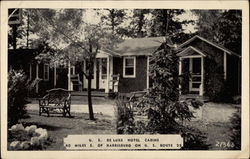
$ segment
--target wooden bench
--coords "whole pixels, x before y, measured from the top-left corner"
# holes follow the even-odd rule
[[[48,117],[53,113],[54,114],[63,114],[64,118],[68,113],[69,117],[71,117],[70,111],[71,103],[71,92],[67,90],[60,88],[56,88],[54,89],[48,90],[46,95],[42,98],[39,98],[39,115],[41,115],[43,113],[47,113]]]

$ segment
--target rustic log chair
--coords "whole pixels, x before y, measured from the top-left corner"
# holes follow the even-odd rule
[[[129,101],[135,104],[133,105],[136,107],[140,105],[141,104],[141,100],[140,99],[144,97],[145,94],[146,96],[147,91],[139,91],[135,92],[131,92],[132,95],[130,96]]]
[[[112,78],[110,81],[112,85],[112,91],[114,92],[118,92],[118,88],[120,79],[120,74],[116,74],[118,75],[111,75],[111,79]]]
[[[63,114],[64,118],[68,113],[69,117],[71,117],[70,111],[71,103],[71,92],[67,90],[60,88],[56,88],[47,91],[47,95],[46,95],[42,98],[38,98],[39,102],[39,115],[41,115],[43,113],[47,113],[48,117],[53,113],[54,114]]]
[[[71,75],[71,80],[73,87],[73,89],[76,87],[78,91],[82,91],[82,81],[81,83],[79,74],[75,74],[77,75]]]
[[[122,100],[127,106],[128,107],[131,109],[135,110],[136,108],[142,106],[140,105],[144,103],[143,102],[142,98],[146,95],[147,91],[148,90],[146,90],[142,91],[132,92],[128,94],[129,93],[118,93],[118,95],[116,99],[118,100]]]

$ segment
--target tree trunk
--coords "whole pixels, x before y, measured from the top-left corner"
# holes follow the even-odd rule
[[[92,80],[90,75],[88,78],[88,87],[87,91],[88,95],[88,102],[89,114],[89,118],[90,120],[94,120],[94,116],[93,109],[92,101],[91,88],[91,82]]]
[[[115,10],[113,9],[111,9],[110,12],[111,18],[111,22],[112,32],[114,35],[115,27],[115,15],[114,14]]]
[[[142,11],[139,16],[138,27],[138,36],[139,38],[143,37],[143,33],[142,28],[144,24],[144,15]]]

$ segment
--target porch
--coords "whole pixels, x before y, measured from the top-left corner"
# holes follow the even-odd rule
[[[93,71],[91,83],[91,89],[95,90],[93,92],[92,90],[92,95],[98,97],[106,97],[114,93],[118,92],[118,85],[120,77],[120,75],[118,74],[114,74],[113,71],[113,57],[117,55],[115,55],[100,51],[101,52],[96,55],[96,59],[93,62]],[[80,66],[79,65],[77,69],[76,66],[69,63],[68,66],[68,90],[74,91],[72,95],[81,96],[87,96],[88,80],[84,75],[83,72],[87,72],[88,68],[87,61],[83,61]],[[78,91],[80,92],[75,92]]]
[[[182,81],[180,85],[179,84],[180,94],[185,94],[181,91],[185,91],[186,96],[193,97],[198,95],[203,97],[204,93],[204,60],[206,56],[206,54],[196,48],[189,46],[177,54],[178,57],[179,55],[179,76],[182,77]],[[185,89],[183,85],[187,85]]]

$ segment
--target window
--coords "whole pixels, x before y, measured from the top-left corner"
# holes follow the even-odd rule
[[[134,57],[124,57],[123,60],[123,77],[128,78],[135,78],[136,74],[136,69],[135,71],[136,65],[136,58]]]
[[[49,65],[48,64],[44,64],[44,77],[43,75],[44,79],[45,80],[49,80]]]

